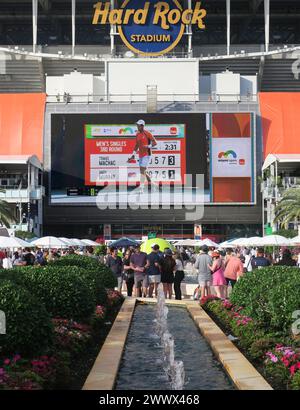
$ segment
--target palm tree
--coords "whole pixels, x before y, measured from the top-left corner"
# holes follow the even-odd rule
[[[289,223],[295,221],[300,222],[300,188],[289,188],[284,194],[282,198],[278,204],[275,210],[275,222],[279,222],[281,226],[287,228]]]
[[[8,203],[5,201],[0,199],[0,224],[1,222],[4,226],[9,227],[11,222],[16,220],[12,213]],[[0,193],[4,193],[6,191],[0,188]]]

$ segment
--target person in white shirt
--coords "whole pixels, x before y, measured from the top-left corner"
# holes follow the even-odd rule
[[[4,257],[2,265],[4,269],[11,269],[13,268],[13,264],[12,260],[9,255],[8,252],[5,252],[5,259]]]
[[[251,261],[253,257],[251,254],[249,249],[245,249],[244,253],[245,261],[243,267],[244,265],[244,269],[245,267],[249,273],[250,272],[252,271],[252,266]]]
[[[174,282],[174,286],[175,298],[176,300],[180,300],[182,299],[181,290],[181,283],[184,278],[184,264],[181,256],[179,252],[175,252],[174,258],[176,263],[176,268]]]

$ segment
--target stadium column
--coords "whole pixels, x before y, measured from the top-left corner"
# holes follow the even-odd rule
[[[115,25],[111,25],[110,29],[111,45],[111,55],[113,55],[115,51],[115,41],[114,36],[116,32],[116,27]],[[111,0],[111,9],[114,9],[115,7],[115,0]]]
[[[231,21],[231,0],[226,0],[226,7],[227,25],[227,55],[231,54],[230,53],[230,41],[231,41],[230,37],[231,29],[230,25]]]
[[[72,56],[76,55],[75,54],[76,36],[76,0],[72,0]]]
[[[188,27],[188,56],[192,56],[193,51],[192,46],[192,26],[191,23]],[[192,0],[188,0],[188,9],[192,9]]]
[[[270,0],[264,0],[264,9],[265,27],[265,51],[268,52],[269,50],[269,43],[270,25]]]
[[[38,0],[32,0],[32,19],[33,37],[33,50],[34,54],[36,52],[37,40],[37,27],[38,9]]]

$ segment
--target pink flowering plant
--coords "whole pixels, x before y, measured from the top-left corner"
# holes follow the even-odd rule
[[[106,308],[104,306],[98,305],[96,308],[95,312],[95,316],[99,319],[104,320],[106,315]]]
[[[5,390],[40,390],[53,383],[56,378],[57,364],[56,358],[47,356],[42,356],[31,360],[23,358],[17,354],[11,358],[4,358],[0,364],[0,389]]]
[[[278,343],[275,348],[267,352],[266,353],[265,364],[267,373],[275,378],[279,378],[284,380],[288,385],[294,385],[293,380],[296,376],[299,380],[300,370],[300,350],[289,346],[285,346]]]
[[[220,299],[216,296],[214,295],[208,295],[204,297],[199,300],[201,306],[205,306],[207,303],[215,300],[219,300]]]
[[[120,305],[123,302],[124,298],[122,294],[118,291],[111,289],[107,289],[108,306],[111,307],[116,307]]]
[[[75,354],[80,352],[90,342],[92,338],[91,331],[91,326],[79,323],[73,320],[56,318],[52,320],[54,326],[55,344],[60,348],[66,349],[70,352]]]

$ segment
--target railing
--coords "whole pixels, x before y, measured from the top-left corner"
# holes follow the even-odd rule
[[[63,104],[82,103],[90,104],[95,103],[101,103],[105,104],[116,103],[136,103],[147,102],[147,94],[109,94],[108,96],[104,94],[59,94],[55,95],[47,94],[47,103],[59,103]],[[230,102],[243,103],[250,103],[257,102],[257,94],[248,94],[244,95],[238,94],[219,94],[215,93],[209,94],[181,94],[176,93],[172,94],[157,94],[157,102],[191,102],[195,103],[199,102],[210,103],[226,103]]]
[[[265,199],[272,199],[276,197],[276,188],[277,190],[277,196],[279,200],[282,196],[288,189],[293,188],[293,189],[300,188],[300,177],[282,177],[278,182],[277,186],[276,187],[275,183],[265,181],[262,185],[262,191],[264,195]]]
[[[5,189],[5,192],[0,192],[0,198],[5,200],[8,201],[27,201],[28,199],[39,200],[45,195],[45,188],[41,186],[33,189]]]

